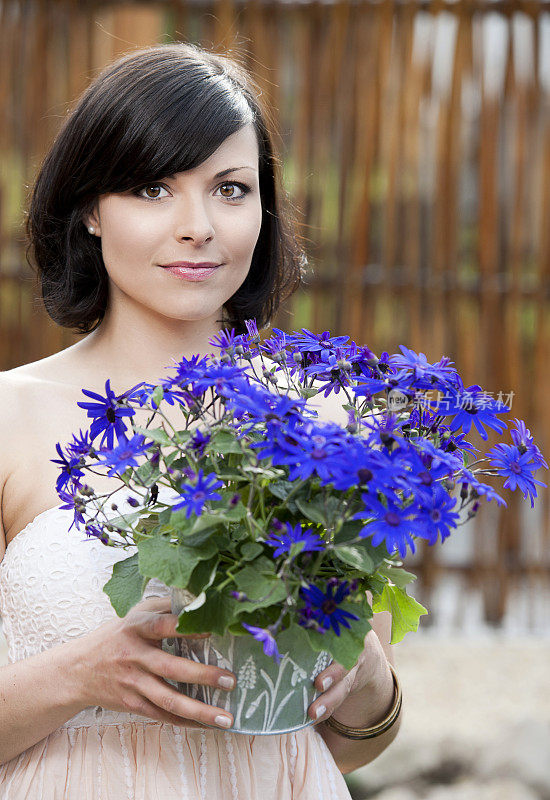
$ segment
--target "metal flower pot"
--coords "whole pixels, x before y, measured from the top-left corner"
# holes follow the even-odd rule
[[[203,685],[183,683],[174,683],[178,690],[190,697],[232,712],[234,719],[234,726],[228,730],[249,735],[278,734],[296,731],[314,723],[307,714],[308,707],[318,695],[313,682],[316,676],[331,663],[332,659],[328,652],[281,653],[280,664],[275,663],[274,659],[264,654],[262,645],[250,635],[236,636],[229,633],[223,636],[215,635],[199,639],[176,637],[174,641],[174,653],[200,663],[208,664],[232,671],[237,677],[237,686],[230,692]],[[185,590],[171,589],[172,613],[178,614],[189,601],[189,595]]]

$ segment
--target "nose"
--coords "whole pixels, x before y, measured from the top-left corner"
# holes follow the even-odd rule
[[[181,241],[192,242],[197,245],[200,245],[214,237],[214,228],[211,220],[203,204],[195,199],[178,205],[177,214],[174,231],[176,240]]]

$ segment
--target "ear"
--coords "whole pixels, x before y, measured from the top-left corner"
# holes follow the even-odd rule
[[[97,205],[96,203],[91,211],[84,215],[83,215],[82,219],[83,223],[88,231],[89,235],[101,236],[101,232],[99,215]]]

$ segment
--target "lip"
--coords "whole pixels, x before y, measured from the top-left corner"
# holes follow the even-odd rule
[[[200,262],[180,261],[166,264],[161,266],[165,268],[173,267],[192,268],[215,268],[222,265],[214,262]]]
[[[182,265],[169,265],[164,268],[167,273],[177,278],[192,282],[201,282],[207,279],[223,265],[214,264],[207,266],[202,266],[202,263],[193,263],[192,266]],[[183,262],[183,264],[188,264],[191,262]]]

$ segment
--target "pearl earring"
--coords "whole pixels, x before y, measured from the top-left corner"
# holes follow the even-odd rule
[[[90,234],[94,234],[95,232],[95,227],[91,226],[88,227],[88,231]]]

